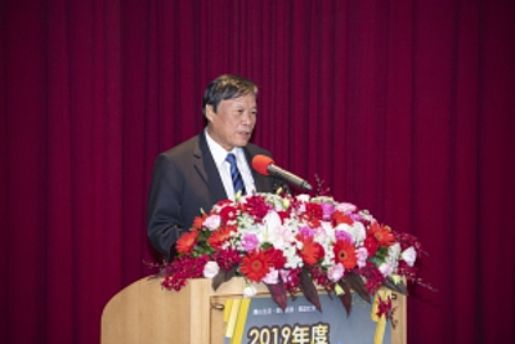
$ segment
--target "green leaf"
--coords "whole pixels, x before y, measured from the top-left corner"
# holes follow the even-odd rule
[[[274,284],[265,284],[270,292],[272,298],[276,303],[283,311],[286,309],[287,303],[287,295],[286,290],[282,281],[281,279],[278,283]]]
[[[352,308],[352,293],[349,286],[346,282],[342,281],[340,281],[338,285],[343,289],[343,293],[339,294],[338,295],[338,296],[342,303],[346,311],[347,317],[349,316]]]
[[[353,274],[346,275],[348,276],[344,279],[351,289],[352,289],[365,301],[370,304],[371,302],[371,298],[365,286],[362,278],[358,275],[351,273]]]
[[[235,276],[235,268],[231,268],[233,269],[227,270],[220,269],[219,273],[212,279],[212,289],[216,291],[221,284],[228,281],[233,277]]]
[[[384,286],[394,291],[404,295],[407,295],[407,290],[406,286],[403,282],[397,283],[396,283],[389,277],[384,280]]]
[[[317,310],[321,312],[322,310],[318,292],[312,280],[311,275],[310,277],[306,270],[302,270],[300,274],[300,282],[299,286],[307,300],[311,302],[315,306]]]

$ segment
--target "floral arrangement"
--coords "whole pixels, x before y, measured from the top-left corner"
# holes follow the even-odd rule
[[[287,303],[287,295],[302,292],[311,303],[321,310],[317,288],[322,288],[340,298],[346,310],[350,313],[352,290],[369,303],[379,288],[384,287],[406,294],[406,282],[417,281],[415,262],[422,249],[416,238],[408,234],[395,232],[389,227],[380,223],[366,210],[360,210],[353,204],[336,202],[332,197],[301,195],[296,196],[260,193],[252,195],[238,197],[235,201],[225,200],[216,204],[211,211],[196,218],[191,229],[180,237],[176,244],[177,258],[162,268],[162,285],[167,289],[180,290],[190,278],[211,277],[214,290],[234,276],[241,276],[249,283],[243,292],[247,297],[256,293],[255,283],[264,283],[268,288],[275,302],[284,309]],[[390,309],[381,309],[381,313],[387,313]]]

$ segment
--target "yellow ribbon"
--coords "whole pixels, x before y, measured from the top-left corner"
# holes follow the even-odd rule
[[[371,314],[371,319],[377,323],[375,332],[374,337],[374,344],[383,344],[384,335],[386,328],[387,319],[385,313],[379,317],[377,314],[379,306],[379,299],[386,301],[390,297],[391,299],[391,291],[386,289],[381,289],[376,293],[372,307]]]
[[[230,344],[240,344],[242,340],[249,309],[251,301],[251,298],[237,298],[235,299],[230,299],[226,300],[225,304],[224,313],[224,321],[226,325],[225,337],[230,339]]]

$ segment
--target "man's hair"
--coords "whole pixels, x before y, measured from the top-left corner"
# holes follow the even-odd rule
[[[217,107],[222,100],[232,99],[251,94],[257,95],[258,89],[257,85],[252,81],[236,75],[225,74],[218,77],[209,83],[205,90],[202,102],[202,110],[205,114],[206,105],[211,105],[215,114],[217,111]]]

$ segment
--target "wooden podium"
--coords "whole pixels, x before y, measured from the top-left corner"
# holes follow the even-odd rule
[[[161,287],[159,279],[151,278],[143,278],[128,286],[113,297],[104,308],[101,321],[101,344],[116,344],[120,343],[129,344],[143,343],[164,344],[190,344],[224,343],[224,333],[223,306],[227,298],[235,298],[240,297],[245,284],[242,278],[234,278],[227,282],[222,284],[216,292],[212,290],[211,280],[205,279],[192,280],[179,292],[169,291]],[[394,294],[395,317],[397,321],[396,327],[392,329],[391,344],[406,344],[406,296]],[[259,294],[267,294],[266,286],[261,286],[257,289]]]

